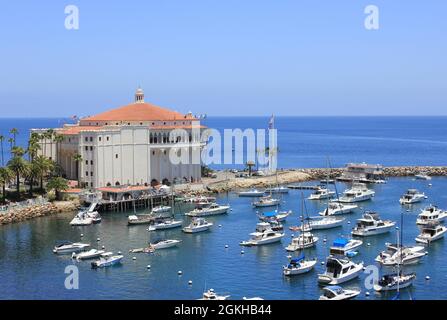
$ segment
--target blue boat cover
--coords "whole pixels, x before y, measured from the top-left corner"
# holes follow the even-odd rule
[[[305,256],[306,255],[302,254],[300,256],[291,260],[291,263],[297,263],[305,258]]]
[[[274,217],[278,214],[277,213],[276,211],[271,211],[273,212],[266,212],[262,214],[266,217]]]
[[[348,240],[344,238],[338,238],[334,240],[333,245],[333,246],[338,247],[344,247],[347,243],[348,245],[349,240]]]

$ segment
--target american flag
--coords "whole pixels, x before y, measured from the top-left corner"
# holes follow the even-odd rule
[[[274,127],[274,118],[273,114],[272,114],[271,118],[270,118],[268,127],[269,129],[273,129]]]

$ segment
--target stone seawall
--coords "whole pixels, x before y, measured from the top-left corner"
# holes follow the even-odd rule
[[[14,208],[0,214],[0,225],[24,221],[30,219],[38,217],[46,216],[64,212],[76,211],[79,207],[78,203],[70,201],[59,201],[50,203],[34,205],[28,207],[18,208]]]

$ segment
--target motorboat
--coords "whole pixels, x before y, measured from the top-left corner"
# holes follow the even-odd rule
[[[203,196],[194,196],[184,199],[184,202],[189,203],[211,203],[215,201],[216,199],[216,197],[209,196],[205,196],[201,195]]]
[[[89,211],[85,214],[88,214],[86,215],[92,219],[92,223],[95,224],[100,223],[102,221],[102,217],[101,216],[97,211],[93,211],[91,212]]]
[[[183,228],[183,232],[188,233],[194,233],[201,232],[209,230],[210,227],[213,226],[213,223],[207,221],[203,218],[194,218],[191,223],[187,226]]]
[[[86,211],[81,211],[71,220],[70,225],[73,226],[85,226],[93,224],[93,218],[88,215]]]
[[[368,189],[366,185],[362,183],[354,183],[350,189],[344,191],[342,196],[337,200],[338,202],[347,203],[351,203],[365,201],[370,200],[375,195],[375,191]]]
[[[322,274],[318,274],[318,282],[324,284],[331,284],[329,285],[340,284],[349,281],[357,277],[362,273],[363,269],[363,262],[357,264],[345,257],[336,256],[328,256],[326,263],[326,271]]]
[[[363,244],[363,241],[355,239],[338,238],[333,241],[333,242],[332,246],[331,246],[329,251],[331,256],[332,255],[339,255],[343,256],[352,257],[356,255],[356,251],[353,250],[359,247]]]
[[[269,220],[268,222],[270,226],[273,231],[283,231],[284,227],[283,224],[282,224],[276,220]]]
[[[165,206],[162,205],[154,207],[151,211],[151,213],[156,214],[164,213],[166,212],[170,212],[172,208],[169,206]]]
[[[318,217],[313,217],[315,218],[310,218],[303,226],[299,227],[299,230],[303,231],[320,230],[333,228],[341,226],[345,220],[344,218],[340,218],[326,217],[322,218]]]
[[[258,229],[259,225],[258,223],[256,232],[251,233],[250,236],[251,236],[249,240],[240,242],[241,247],[242,246],[253,246],[264,245],[273,243],[281,241],[285,234],[283,233],[274,231],[270,228],[266,228],[261,231],[260,230],[262,229]]]
[[[208,291],[204,292],[202,298],[197,300],[226,300],[231,296],[229,295],[219,295],[215,293],[214,289],[209,289]]]
[[[360,291],[358,290],[345,289],[340,286],[336,286],[335,285],[331,286],[327,286],[323,288],[323,295],[319,296],[319,300],[346,300],[354,298],[360,294]]]
[[[444,222],[444,221],[447,216],[447,212],[440,209],[436,206],[432,205],[422,210],[422,211],[418,216],[417,221],[416,219],[416,224],[421,225],[426,225],[432,223],[437,223]]]
[[[438,223],[431,223],[426,225],[422,228],[422,229],[421,233],[415,238],[416,242],[427,244],[429,244],[434,241],[438,240],[444,237],[445,233],[447,232],[447,228],[445,226],[441,225]]]
[[[209,205],[202,207],[200,207],[196,208],[189,212],[185,213],[186,216],[197,217],[202,217],[207,216],[218,215],[227,213],[230,208],[230,206],[226,205],[220,205],[216,203],[210,203]]]
[[[317,259],[306,259],[303,253],[300,257],[293,259],[291,259],[288,265],[283,267],[283,274],[286,276],[290,276],[297,275],[309,272],[313,269],[317,262]]]
[[[173,218],[156,218],[150,225],[147,231],[151,231],[169,229],[179,227],[181,227],[182,223],[182,220],[176,220]]]
[[[150,215],[144,214],[146,215],[132,215],[128,216],[128,225],[134,225],[149,224],[153,222],[154,221],[154,217]]]
[[[325,216],[339,215],[354,212],[352,211],[359,207],[358,206],[354,204],[345,204],[338,202],[330,202],[326,208],[322,211],[318,213],[320,214],[318,215]]]
[[[416,273],[411,273],[405,274],[400,272],[398,273],[388,274],[383,276],[374,286],[374,290],[380,292],[385,291],[389,291],[401,289],[411,286],[413,282],[416,277]]]
[[[147,247],[143,248],[130,249],[129,252],[130,253],[145,253],[150,254],[148,253],[153,253],[155,252],[155,248],[154,248],[149,244]]]
[[[85,260],[97,258],[101,256],[101,255],[105,253],[105,250],[91,249],[90,250],[78,253],[73,252],[72,254],[72,258],[78,260]]]
[[[80,243],[74,243],[70,242],[66,241],[68,242],[63,242],[54,247],[53,252],[53,253],[60,254],[68,254],[70,253],[83,251],[90,247],[90,244]]]
[[[151,247],[156,250],[170,248],[176,246],[180,243],[181,243],[181,240],[172,239],[160,240],[162,239],[155,241],[150,243],[150,247]]]
[[[357,236],[366,236],[377,235],[389,232],[395,225],[396,223],[392,221],[388,220],[381,220],[380,216],[374,212],[366,212],[361,218],[357,220],[357,223],[350,234]]]
[[[256,189],[252,189],[247,191],[242,191],[238,193],[238,196],[241,197],[262,197],[264,195],[264,191],[261,191]]]
[[[291,210],[287,211],[281,211],[279,212],[276,210],[271,212],[266,212],[261,215],[258,216],[261,221],[269,221],[274,220],[278,222],[282,222],[285,221],[288,216],[292,214],[292,212]]]
[[[310,200],[320,200],[332,198],[335,194],[335,191],[333,191],[325,187],[319,186],[313,193],[312,192],[308,198]]]
[[[423,246],[402,246],[395,244],[387,244],[387,249],[379,254],[375,259],[375,261],[385,266],[394,266],[399,264],[404,265],[413,264],[418,262],[425,254]]]
[[[265,193],[284,193],[282,194],[287,193],[289,192],[289,188],[283,186],[279,186],[277,187],[267,188],[265,191]]]
[[[421,180],[430,180],[432,179],[428,174],[424,173],[418,173],[420,174],[415,174],[415,178]]]
[[[315,246],[319,239],[319,238],[313,235],[312,233],[308,232],[301,232],[299,236],[293,237],[291,243],[285,248],[286,250],[291,252],[303,249],[304,248],[309,248]]]
[[[259,201],[257,201],[253,202],[253,206],[258,207],[263,207],[276,206],[280,204],[280,199],[272,198],[269,194],[268,196],[264,196],[259,199]]]
[[[91,266],[93,269],[100,268],[108,267],[120,264],[123,257],[123,255],[113,255],[113,253],[111,252],[107,252],[109,253],[104,254],[97,260],[91,263]]]
[[[416,203],[423,201],[426,197],[424,193],[419,191],[416,189],[408,189],[405,194],[401,196],[400,201],[399,199],[400,204],[404,205]]]

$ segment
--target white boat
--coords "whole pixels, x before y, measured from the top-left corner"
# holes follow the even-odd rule
[[[264,195],[264,191],[262,191],[255,189],[251,189],[253,190],[246,191],[242,191],[238,193],[238,196],[241,197],[262,197]]]
[[[354,209],[358,208],[358,206],[354,204],[345,204],[338,202],[330,202],[326,208],[321,212],[319,212],[319,215],[324,216],[326,216],[339,215],[353,212]]]
[[[53,252],[53,253],[60,254],[66,254],[70,253],[83,251],[88,248],[90,244],[81,243],[63,242],[54,247]]]
[[[166,212],[170,212],[172,208],[169,206],[165,206],[162,205],[154,207],[151,211],[151,213],[156,214],[164,213]]]
[[[269,212],[265,212],[261,215],[258,216],[261,221],[269,221],[273,220],[278,222],[282,222],[285,221],[288,216],[292,214],[292,212],[291,210],[287,211],[282,211],[278,212],[276,209],[275,211]]]
[[[241,247],[242,246],[253,246],[264,245],[273,243],[278,242],[284,237],[284,233],[282,233],[274,231],[270,228],[267,228],[262,231],[258,231],[258,228],[256,232],[250,234],[251,238],[247,241],[244,241],[240,242]]]
[[[154,220],[152,224],[149,226],[148,231],[151,231],[169,229],[179,227],[181,227],[182,223],[182,220],[176,220],[172,218],[159,218]]]
[[[120,264],[123,257],[123,255],[113,255],[113,253],[111,252],[107,252],[109,253],[104,254],[97,260],[91,263],[91,267],[94,269],[99,268],[109,267],[115,265]]]
[[[259,201],[257,201],[253,202],[253,206],[258,207],[264,207],[275,206],[280,204],[280,200],[275,198],[273,198],[270,196],[264,196],[259,199]]]
[[[78,260],[85,260],[97,258],[101,256],[101,255],[105,253],[105,250],[91,249],[90,250],[78,253],[73,252],[72,254],[72,258]]]
[[[355,249],[361,246],[364,243],[360,240],[354,239],[338,238],[336,239],[335,239],[331,247],[330,248],[330,255],[340,255],[350,257],[355,256],[356,254],[354,250]]]
[[[322,274],[318,274],[318,282],[320,283],[333,285],[343,283],[351,280],[357,277],[362,273],[363,269],[363,262],[357,264],[353,262],[349,259],[344,257],[338,257],[328,256],[326,263],[326,271]]]
[[[312,192],[308,198],[310,200],[320,200],[332,198],[335,195],[335,191],[329,190],[328,188],[324,187],[318,187],[313,193]]]
[[[413,282],[416,277],[416,273],[405,274],[401,272],[399,274],[397,273],[385,275],[377,282],[379,283],[374,284],[374,290],[379,292],[386,291],[396,290],[405,288],[411,286]]]
[[[146,214],[144,215],[132,215],[128,216],[128,225],[136,225],[145,224],[149,224],[154,221],[154,217]]]
[[[92,219],[92,223],[95,224],[100,223],[102,220],[102,218],[100,214],[96,211],[91,211],[93,212],[88,211],[86,214]]]
[[[303,249],[304,248],[309,248],[315,246],[319,239],[319,238],[313,235],[312,233],[308,232],[301,232],[299,236],[295,237],[293,237],[291,243],[285,248],[286,250],[291,252]]]
[[[187,216],[196,217],[202,217],[207,216],[218,215],[227,213],[230,208],[230,206],[226,205],[220,205],[216,203],[210,203],[210,204],[203,207],[196,208],[193,210],[184,214]]]
[[[434,241],[438,240],[444,237],[445,233],[447,232],[447,228],[445,226],[441,225],[438,223],[432,223],[425,225],[422,229],[421,234],[420,234],[415,238],[416,242],[427,244],[429,244]]]
[[[71,220],[70,225],[73,226],[85,226],[93,224],[93,218],[88,215],[86,211],[81,211]]]
[[[343,195],[336,201],[338,201],[344,203],[351,203],[365,201],[370,200],[375,194],[376,193],[372,190],[368,189],[366,185],[361,183],[354,183],[352,187],[349,189],[344,191]]]
[[[386,250],[381,252],[375,259],[375,261],[385,266],[394,266],[399,264],[404,265],[413,264],[418,262],[425,254],[423,246],[407,246],[401,247],[396,244],[388,244]]]
[[[277,187],[267,188],[265,191],[265,193],[287,193],[289,192],[289,188],[281,186],[281,187],[279,186]]]
[[[416,224],[421,225],[426,225],[432,223],[436,223],[443,222],[447,216],[447,212],[440,209],[436,206],[432,205],[422,210],[422,211],[418,216],[417,221],[416,219]]]
[[[406,193],[405,194],[401,196],[400,201],[399,199],[400,204],[404,205],[416,203],[423,201],[426,197],[424,193],[420,192],[416,189],[408,189]]]
[[[202,298],[197,300],[226,300],[231,296],[229,295],[219,295],[214,292],[214,289],[209,289],[208,291],[204,292]]]
[[[164,249],[169,248],[176,246],[180,243],[181,243],[181,240],[172,239],[169,239],[165,240],[159,240],[150,243],[150,247],[151,247],[156,250],[160,249]]]
[[[304,230],[301,231],[303,231],[320,230],[333,228],[341,226],[345,220],[344,218],[340,218],[326,217],[323,218],[317,217],[314,218],[309,220],[304,226]]]
[[[424,180],[429,180],[433,179],[427,174],[425,173],[418,173],[420,174],[415,174],[415,178],[417,179]]]
[[[265,300],[263,298],[259,297],[252,297],[250,298],[246,297],[241,298],[244,300]]]
[[[210,227],[213,226],[213,223],[207,221],[203,218],[194,218],[191,223],[187,226],[183,228],[183,232],[188,233],[194,233],[201,232],[209,230]]]
[[[360,291],[359,290],[343,289],[342,287],[338,286],[327,286],[323,288],[323,295],[319,296],[319,300],[346,300],[351,299],[359,295]]]
[[[300,257],[293,259],[291,259],[288,265],[283,267],[283,274],[286,276],[290,276],[297,275],[309,272],[313,269],[317,262],[317,260],[315,259],[305,259],[305,255],[301,255]]]
[[[356,236],[366,236],[377,235],[389,232],[395,225],[396,223],[392,221],[388,220],[382,220],[378,214],[374,212],[366,212],[361,218],[357,220],[357,224],[353,229],[351,233]]]

